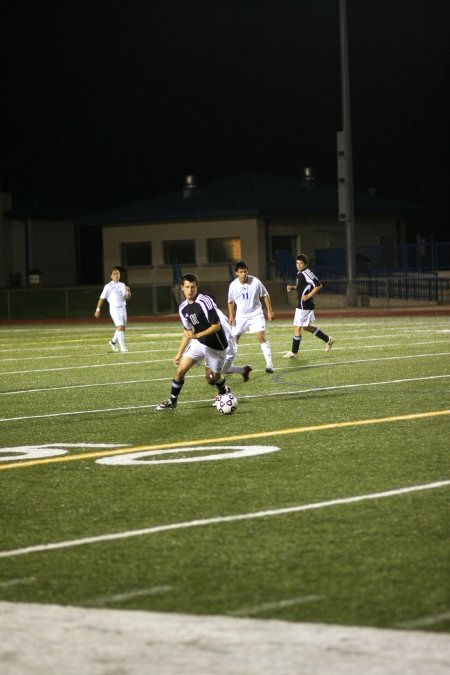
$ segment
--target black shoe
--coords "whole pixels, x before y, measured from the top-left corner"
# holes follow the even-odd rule
[[[249,375],[252,370],[252,367],[249,365],[245,365],[244,368],[242,375],[244,382],[247,382],[249,379]]]
[[[271,366],[269,366],[265,368],[265,372],[271,374],[275,372],[273,367]]]

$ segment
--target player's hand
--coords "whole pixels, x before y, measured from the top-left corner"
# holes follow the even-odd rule
[[[127,286],[125,286],[125,295],[126,299],[130,299],[131,297],[131,291],[129,287]]]

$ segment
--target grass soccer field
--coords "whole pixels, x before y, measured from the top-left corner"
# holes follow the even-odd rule
[[[182,333],[178,323],[131,323],[126,331],[128,354],[109,351],[112,324],[0,326],[1,391],[0,424],[0,599],[5,601],[268,619],[445,632],[450,631],[449,554],[449,444],[450,320],[445,317],[327,319],[318,325],[337,339],[334,348],[325,354],[323,342],[305,333],[298,358],[289,360],[280,358],[291,346],[291,320],[267,325],[276,371],[272,376],[264,372],[264,359],[254,336],[242,337],[236,362],[254,366],[247,384],[239,374],[227,378],[240,404],[233,415],[221,415],[210,405],[214,391],[205,381],[203,366],[190,370],[176,411],[156,411],[155,406],[169,395],[175,354]]]

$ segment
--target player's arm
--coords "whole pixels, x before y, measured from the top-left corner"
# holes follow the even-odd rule
[[[195,334],[192,334],[192,338],[197,339],[205,337],[212,334],[216,333],[220,330],[221,326],[220,321],[218,323],[214,323],[209,326],[208,328],[203,331],[199,332]]]
[[[274,313],[272,309],[271,301],[270,296],[268,293],[267,295],[263,296],[265,305],[266,307],[267,320],[270,322],[274,320]]]
[[[101,297],[100,297],[97,303],[97,305],[94,316],[95,318],[99,318],[102,305],[103,305],[104,299]]]
[[[125,286],[125,296],[124,296],[126,300],[129,300],[131,297],[131,291],[129,287],[130,286]]]
[[[322,284],[319,284],[315,286],[310,291],[302,296],[302,301],[306,301],[314,297],[322,288]]]
[[[178,366],[180,362],[185,350],[193,336],[191,330],[185,329],[182,336],[180,343],[179,348],[173,360],[173,361]]]
[[[232,300],[228,302],[228,310],[229,314],[228,321],[230,325],[234,325],[235,323],[235,302],[236,301]]]

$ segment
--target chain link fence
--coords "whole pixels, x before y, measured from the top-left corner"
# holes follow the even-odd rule
[[[23,320],[30,319],[34,320],[59,319],[89,319],[93,317],[99,296],[102,289],[98,287],[86,287],[52,288],[37,287],[25,289],[0,289],[0,320]],[[170,314],[177,311],[178,301],[172,285],[140,285],[132,287],[132,297],[127,304],[128,317]]]

